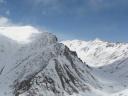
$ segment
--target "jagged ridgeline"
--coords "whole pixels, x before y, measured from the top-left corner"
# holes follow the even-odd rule
[[[128,68],[128,44],[118,43],[114,43],[104,42],[100,40],[91,41],[87,42],[83,41],[79,41],[63,42],[64,44],[58,42],[56,36],[46,32],[31,34],[30,42],[24,43],[17,42],[2,35],[0,35],[0,96],[127,96],[128,92],[128,74],[127,76]],[[90,67],[90,66],[94,65],[96,66]],[[88,65],[85,62],[87,61]],[[68,47],[64,46],[67,45]]]
[[[91,69],[84,63],[78,58],[75,52],[69,50],[69,48],[64,45],[60,43],[58,43],[56,36],[46,32],[47,33],[39,33],[36,35],[32,36],[32,41],[29,43],[20,45],[13,41],[12,41],[5,37],[1,36],[1,37],[5,39],[4,41],[4,45],[0,45],[0,50],[5,50],[0,52],[0,60],[1,58],[0,67],[0,87],[2,91],[0,92],[0,96],[52,96],[67,96],[77,94],[77,96],[81,96],[80,93],[85,93],[90,94],[92,93],[90,88],[91,85],[100,88],[100,86],[95,83],[95,78],[90,72]],[[8,45],[9,44],[11,45],[10,49]]]

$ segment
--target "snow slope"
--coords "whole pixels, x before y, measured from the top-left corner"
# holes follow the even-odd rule
[[[101,66],[108,64],[110,64],[121,59],[126,58],[128,57],[128,44],[126,43],[114,43],[103,41],[100,40],[100,39],[96,39],[92,41],[87,41],[75,40],[69,41],[71,40],[63,41],[62,43],[69,47],[71,51],[76,51],[79,58],[81,58],[82,61],[87,63],[89,65],[94,67]]]
[[[90,73],[90,70],[87,65],[82,62],[77,56],[75,52],[70,51],[67,47],[60,43],[58,43],[56,36],[53,35],[45,32],[46,33],[38,33],[32,36],[31,39],[32,41],[28,43],[18,43],[17,41],[13,40],[12,40],[4,35],[0,35],[1,48],[0,50],[5,50],[0,53],[0,60],[2,60],[0,63],[0,96],[51,96],[49,95],[56,96],[70,96],[68,95],[77,96],[84,96],[86,92],[87,96],[91,96],[95,94],[95,96],[99,96],[97,92],[95,92],[96,90],[91,90],[97,88],[97,91],[100,87],[99,82],[95,80],[97,79]]]
[[[70,50],[71,48],[66,47],[64,44],[58,42],[56,36],[46,32],[39,33],[38,31],[35,33],[34,29],[29,27],[23,27],[17,30],[23,30],[20,32],[25,32],[29,29],[29,33],[24,34],[29,34],[27,38],[21,37],[25,39],[16,40],[19,39],[14,35],[17,34],[20,36],[24,36],[23,33],[18,34],[14,27],[13,28],[14,31],[8,31],[14,33],[10,35],[5,33],[0,33],[0,96],[57,96],[127,96],[128,91],[127,68],[128,68],[127,49],[127,44],[123,44],[119,43],[119,44],[105,42],[98,40],[87,42],[86,43],[90,49],[85,52],[85,49],[83,52],[79,51],[75,52]],[[81,54],[87,54],[91,58],[86,60],[88,64],[82,62],[82,60],[77,57]],[[77,43],[72,43],[74,49],[75,48],[80,48],[81,46],[85,47],[85,41]],[[96,63],[99,62],[99,67],[93,67],[87,66],[90,64],[97,66]],[[96,51],[99,47],[103,50]],[[99,58],[94,57],[99,54]],[[97,53],[97,55],[94,55],[95,50]],[[105,62],[101,61],[101,56],[104,61]],[[3,28],[7,31],[6,27]],[[23,31],[24,28],[27,29]],[[93,54],[93,56],[88,54]],[[109,53],[107,52],[112,51]]]
[[[97,39],[93,41],[79,41],[81,40],[66,41],[62,42],[71,49],[69,50],[75,51],[78,55],[78,57],[82,59],[82,61],[87,63],[89,66],[93,66],[91,67],[92,71],[91,72],[103,86],[102,87],[102,92],[106,93],[104,94],[110,94],[107,96],[128,96],[128,90],[127,92],[128,86],[128,50],[128,44],[126,43],[114,43],[98,40],[100,39]]]

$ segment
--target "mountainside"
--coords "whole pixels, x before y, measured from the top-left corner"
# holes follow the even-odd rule
[[[106,65],[110,64],[121,59],[124,59],[128,57],[128,44],[126,43],[114,43],[103,41],[100,40],[100,39],[96,39],[93,41],[85,41],[77,40],[67,41],[61,42],[70,48],[70,50],[75,51],[76,51],[77,54],[79,58],[81,58],[82,61],[87,63],[89,65],[94,67]]]
[[[67,47],[63,44],[58,42],[56,36],[46,32],[41,33],[37,33],[33,35],[30,39],[31,42],[24,43],[20,43],[13,40],[5,36],[0,35],[0,61],[1,59],[0,66],[0,96],[57,96],[127,96],[128,91],[128,78],[127,74],[128,70],[127,71],[128,65],[127,52],[127,44],[123,44],[119,43],[119,44],[105,42],[97,40],[88,42],[89,52],[83,52],[75,50],[71,51],[70,50],[71,45],[76,49],[82,47],[80,46],[86,47],[80,43],[74,43]],[[87,64],[82,62],[83,58],[80,59],[80,54],[88,54],[88,57],[92,61],[87,60]],[[92,59],[93,52],[97,49],[98,50],[99,46],[102,50],[102,51],[96,51],[99,56],[98,60],[94,55]],[[94,62],[92,65],[96,64],[97,61],[103,66],[95,65],[97,67],[91,67],[91,62]],[[114,56],[118,57],[116,58],[106,59],[111,57],[108,56],[112,55],[112,52],[115,52]],[[100,61],[102,56],[105,61]],[[96,58],[93,60],[94,56]],[[112,51],[109,53],[107,52]],[[72,45],[75,44],[75,48],[74,45]]]
[[[71,95],[76,96],[84,96],[86,92],[87,96],[92,96],[92,94],[96,96],[97,96],[98,92],[93,92],[92,88],[95,88],[100,89],[100,86],[98,80],[97,82],[95,78],[90,72],[90,70],[87,65],[82,62],[77,56],[75,52],[70,51],[66,46],[57,42],[57,38],[53,35],[49,33],[38,33],[38,35],[36,35],[32,38],[32,42],[31,43],[23,44],[18,45],[15,41],[9,39],[1,35],[1,38],[4,38],[4,43],[2,43],[6,46],[2,49],[5,49],[5,52],[1,53],[0,54],[0,58],[3,62],[0,62],[0,86],[1,90],[0,92],[0,96],[51,96],[49,95],[56,96],[67,96]],[[9,43],[12,46],[14,47],[12,48],[7,44]],[[2,44],[1,47],[3,46]]]
[[[81,40],[66,41],[62,42],[71,49],[69,50],[75,51],[78,55],[78,57],[82,59],[82,61],[87,63],[89,66],[93,66],[91,67],[92,71],[91,72],[100,83],[101,84],[103,84],[102,88],[102,92],[109,95],[106,96],[128,96],[128,90],[127,92],[128,86],[128,74],[127,76],[128,68],[128,44],[126,43],[114,43],[102,41],[98,39],[97,39],[93,41],[79,41]]]

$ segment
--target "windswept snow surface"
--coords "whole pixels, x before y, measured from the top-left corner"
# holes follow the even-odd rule
[[[71,45],[67,47],[63,44],[58,42],[56,36],[46,32],[40,32],[36,29],[32,27],[15,27],[3,27],[0,31],[0,96],[128,96],[128,78],[127,74],[128,70],[127,48],[127,44],[123,44],[119,43],[119,44],[105,42],[96,40],[97,41],[91,41],[87,44],[90,49],[87,48],[89,52],[85,50],[81,52],[74,49],[71,52],[70,49]],[[85,45],[76,44],[77,43],[71,43],[76,45],[72,48],[77,48],[81,49],[81,46],[85,47]],[[82,62],[82,60],[86,62],[86,59],[84,59],[85,53],[89,56],[87,60],[88,65]],[[96,55],[92,56],[96,50],[98,50]],[[80,60],[78,56],[80,57],[80,54],[84,54]],[[90,67],[91,64],[99,67]],[[100,53],[99,59],[95,58]],[[101,56],[104,61],[105,62],[101,61]],[[112,55],[112,52],[115,52],[114,55]],[[29,33],[23,33],[27,31]],[[19,36],[21,38],[16,38]],[[111,59],[109,58],[111,54]],[[107,52],[112,51],[109,53]],[[96,63],[99,62],[99,64]]]
[[[73,40],[69,41],[71,40],[63,41],[62,43],[69,47],[71,51],[76,51],[79,58],[81,58],[82,61],[87,63],[90,66],[97,67],[107,65],[112,63],[121,59],[124,59],[128,57],[128,44],[126,43],[115,43],[103,41],[99,39],[96,39],[92,41],[85,41],[77,40]]]

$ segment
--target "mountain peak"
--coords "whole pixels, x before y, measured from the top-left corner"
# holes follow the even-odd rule
[[[0,61],[1,59],[0,66],[0,87],[2,91],[0,92],[0,96],[39,96],[69,96],[74,94],[78,94],[79,92],[83,92],[85,91],[89,93],[90,88],[91,87],[86,84],[83,82],[88,81],[91,85],[91,82],[86,77],[84,80],[84,76],[90,75],[85,71],[80,71],[82,70],[86,70],[87,66],[78,58],[75,52],[70,51],[68,47],[67,47],[63,44],[57,42],[57,40],[56,36],[51,34],[51,33],[44,32],[31,36],[32,43],[22,44],[17,43],[22,46],[18,49],[17,46],[13,48],[15,52],[11,53],[9,52],[13,50],[11,48],[10,51],[6,52],[7,54],[3,53],[3,57],[1,54],[0,57]],[[90,78],[91,80],[95,80],[91,77]],[[7,78],[9,79],[4,79]]]
[[[116,45],[112,43],[105,42],[101,43],[93,43],[93,41],[84,41],[78,40],[70,41],[66,41],[67,43],[62,44],[58,42],[56,36],[46,32],[42,32],[37,34],[31,35],[31,42],[26,44],[15,43],[13,44],[9,42],[16,42],[9,39],[4,36],[0,36],[0,50],[0,86],[1,90],[0,92],[0,96],[86,96],[84,95],[93,96],[119,96],[117,95],[107,95],[115,92],[119,92],[123,88],[127,88],[128,82],[126,86],[127,78],[127,62],[128,60],[124,60],[127,56],[128,49],[128,45],[120,44]],[[87,65],[95,64],[97,66],[105,64],[112,63],[113,61],[117,61],[116,64],[109,65],[106,69],[106,66],[97,68],[98,67],[91,67]],[[118,73],[120,68],[122,72],[121,75]],[[102,42],[99,39],[94,42]],[[122,57],[123,61],[118,62]],[[110,70],[114,67],[114,71]],[[83,63],[82,60],[87,63]],[[110,78],[106,79],[106,76]],[[116,78],[121,78],[120,80]],[[125,74],[126,76],[122,75]],[[111,82],[109,81],[114,80]]]
[[[111,43],[104,41],[103,41],[99,39],[96,39],[92,41],[75,41],[75,43],[73,39],[73,41],[66,41],[62,43],[64,44],[70,48],[70,50],[78,52],[77,53],[78,57],[82,59],[82,61],[87,63],[88,64],[92,66],[103,66],[105,64],[110,64],[117,60],[119,60],[119,59],[128,57],[127,50],[128,52],[128,44],[120,43],[121,44],[115,43]]]
[[[97,38],[96,39],[95,38],[93,42],[103,42],[101,39]]]

